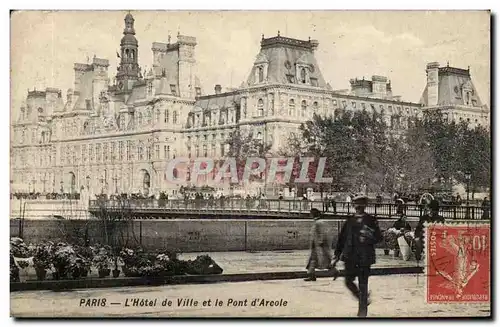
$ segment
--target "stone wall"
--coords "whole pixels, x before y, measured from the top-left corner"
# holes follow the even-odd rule
[[[286,220],[280,219],[252,220],[176,219],[174,220],[136,220],[127,228],[122,228],[120,232],[124,239],[128,240],[128,246],[141,245],[147,250],[166,249],[173,249],[183,252],[204,252],[249,251],[294,250],[308,249],[309,245],[309,234],[312,221],[303,219],[294,219]],[[44,240],[65,241],[70,241],[86,235],[92,243],[103,243],[104,238],[102,222],[95,220],[24,220],[23,235],[26,243],[36,243]],[[329,232],[330,242],[336,242],[341,225],[343,220],[325,220]],[[10,236],[18,236],[20,224],[18,220],[10,220]],[[392,225],[393,220],[379,220],[381,229],[387,229]],[[414,229],[416,222],[410,222]]]

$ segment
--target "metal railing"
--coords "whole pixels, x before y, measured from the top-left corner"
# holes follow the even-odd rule
[[[308,213],[312,208],[316,208],[327,215],[346,216],[355,213],[352,203],[342,202],[328,203],[320,201],[286,200],[263,200],[226,198],[227,199],[204,200],[206,199],[186,200],[129,199],[113,200],[89,200],[89,210],[94,212],[105,208],[110,211],[119,211],[125,208],[130,211],[137,212],[176,213],[225,214],[230,213],[246,215],[288,214],[292,215]],[[408,218],[419,218],[425,213],[423,206],[416,204],[407,204],[403,206],[391,203],[369,203],[366,208],[366,212],[375,216],[385,218],[398,218],[401,212],[405,213]],[[447,219],[490,219],[490,210],[475,206],[441,205],[440,210],[440,215]]]

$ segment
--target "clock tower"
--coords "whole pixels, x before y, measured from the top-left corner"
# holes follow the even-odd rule
[[[119,91],[131,91],[134,83],[139,77],[140,69],[138,63],[138,42],[135,36],[134,23],[134,18],[129,12],[125,17],[125,27],[123,32],[124,36],[122,37],[120,45],[121,50],[120,59],[121,57],[120,63],[117,69],[117,73],[116,77],[117,85]]]

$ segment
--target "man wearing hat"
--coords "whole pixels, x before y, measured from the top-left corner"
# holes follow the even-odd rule
[[[368,279],[370,272],[370,266],[375,263],[375,245],[382,240],[382,235],[376,218],[366,213],[365,209],[368,203],[368,199],[366,195],[361,194],[354,197],[353,201],[353,205],[355,209],[355,214],[347,218],[342,227],[335,249],[335,258],[333,266],[340,260],[344,261],[345,265],[345,283],[347,287],[359,301],[358,317],[367,317],[368,297]],[[354,283],[356,276],[358,279],[359,289]]]
[[[425,214],[421,217],[417,226],[415,230],[415,242],[416,250],[415,257],[417,261],[421,260],[421,256],[424,246],[424,223],[445,223],[445,218],[439,215],[439,202],[433,198],[428,205],[428,209],[430,210],[430,214]]]
[[[310,235],[310,245],[311,253],[306,268],[308,272],[308,277],[304,281],[316,281],[315,269],[329,269],[331,261],[331,256],[330,245],[327,238],[327,233],[325,225],[321,218],[321,214],[319,210],[313,207],[310,211],[311,215],[314,220],[314,223],[311,229]]]

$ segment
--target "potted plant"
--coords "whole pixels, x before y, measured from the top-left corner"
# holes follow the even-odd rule
[[[109,276],[111,272],[111,270],[109,267],[109,255],[107,249],[103,247],[101,247],[98,252],[93,261],[94,261],[94,265],[97,267],[98,271],[99,278],[104,278]]]
[[[58,279],[63,279],[67,277],[68,273],[70,273],[71,269],[74,264],[76,258],[76,254],[72,246],[65,243],[58,243],[56,246],[52,247],[52,253],[53,263],[55,270],[53,274],[53,278],[57,280]]]
[[[114,268],[112,272],[112,274],[114,278],[118,278],[120,274],[120,270],[118,269],[119,251],[120,250],[115,250],[114,257],[113,255]]]
[[[51,268],[52,264],[51,247],[50,243],[45,244],[43,243],[35,247],[33,261],[37,277],[37,280],[45,280],[46,276],[47,270]]]
[[[93,248],[89,246],[75,246],[75,251],[78,257],[78,258],[82,259],[77,263],[79,263],[80,273],[80,277],[87,277],[89,273],[90,272],[91,272],[92,261],[95,254]]]

